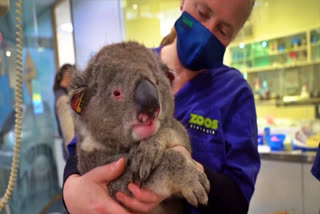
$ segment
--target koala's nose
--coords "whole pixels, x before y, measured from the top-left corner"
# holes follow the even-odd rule
[[[149,119],[154,118],[157,116],[160,110],[159,98],[158,93],[156,86],[149,81],[145,79],[142,79],[138,84],[135,90],[135,98],[137,105],[137,117],[139,121],[143,122],[147,122]]]

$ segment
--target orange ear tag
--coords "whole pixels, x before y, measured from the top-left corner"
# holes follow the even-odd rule
[[[78,114],[80,114],[82,110],[83,101],[86,90],[84,89],[79,92],[74,94],[74,95],[71,100],[71,106],[74,111]]]

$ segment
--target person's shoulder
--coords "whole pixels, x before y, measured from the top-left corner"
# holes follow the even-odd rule
[[[68,95],[67,91],[62,88],[58,88],[58,89],[54,91],[55,102],[58,102],[58,100],[65,99],[65,97],[69,96]]]
[[[158,46],[160,47],[151,48],[151,49],[156,55],[160,56],[161,48],[162,50],[163,46]]]
[[[218,68],[212,69],[212,72],[210,72],[211,75],[215,77],[215,79],[219,79],[225,83],[231,83],[228,85],[235,85],[245,87],[250,87],[246,79],[245,79],[243,74],[237,69],[236,68],[225,65],[222,65],[222,66]]]
[[[63,95],[67,95],[67,90],[61,87],[58,88],[58,89],[54,91],[55,96],[57,97]]]
[[[225,65],[223,65],[222,68],[227,75],[231,77],[230,79],[234,81],[247,82],[244,78],[244,75],[237,69],[236,68]]]

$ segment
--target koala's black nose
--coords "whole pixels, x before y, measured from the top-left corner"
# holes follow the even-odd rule
[[[148,121],[148,119],[156,117],[159,112],[160,108],[158,93],[156,86],[149,81],[145,79],[142,79],[138,84],[135,91],[135,97],[137,105],[137,115],[138,119],[142,122],[144,122]],[[147,118],[141,117],[141,115],[144,115],[150,118]]]

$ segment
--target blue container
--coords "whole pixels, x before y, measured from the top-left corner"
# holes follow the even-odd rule
[[[283,151],[284,149],[284,141],[286,137],[286,135],[284,134],[272,134],[266,137],[267,141],[267,142],[269,145],[271,149],[271,150],[276,151]]]
[[[316,152],[318,149],[318,147],[310,148],[312,147],[306,147],[300,146],[294,143],[294,140],[291,141],[292,149],[295,150],[301,150],[303,152]]]
[[[258,135],[258,145],[263,145],[264,143],[264,139],[263,135]]]

